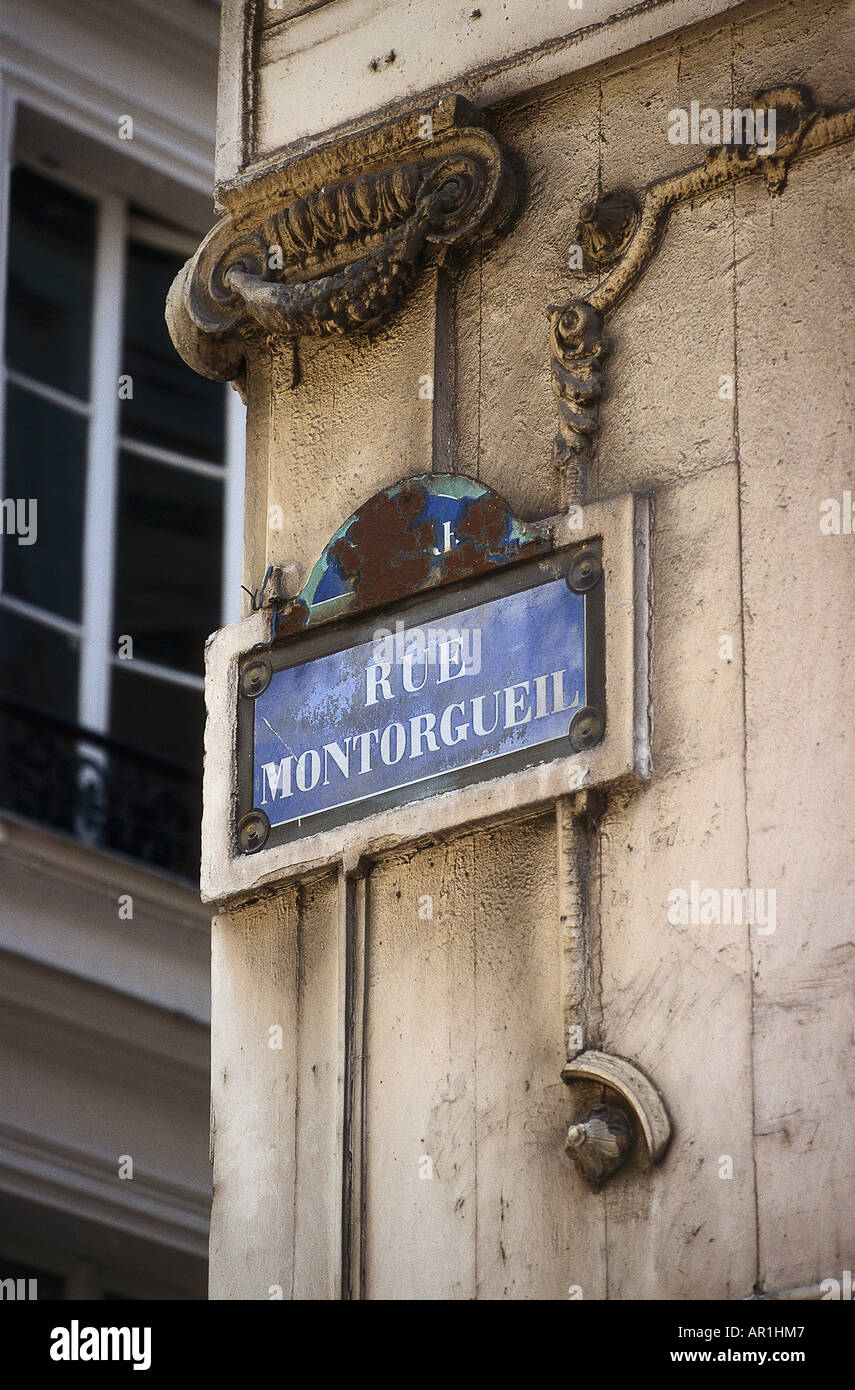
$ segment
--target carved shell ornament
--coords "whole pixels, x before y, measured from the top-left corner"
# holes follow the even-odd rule
[[[594,1185],[604,1182],[622,1165],[632,1146],[632,1131],[628,1120],[621,1110],[612,1105],[601,1103],[594,1107],[588,1116],[569,1127],[565,1148],[583,1176]]]
[[[401,302],[431,247],[441,260],[449,249],[494,229],[511,209],[512,187],[499,147],[488,131],[473,128],[457,131],[437,142],[448,150],[441,157],[404,163],[292,199],[251,231],[238,233],[230,215],[218,223],[174,281],[167,304],[167,320],[176,349],[196,371],[224,381],[241,373],[248,339],[256,332],[295,340],[304,335],[324,337],[367,330],[382,321]]]
[[[582,250],[586,268],[598,268],[609,264],[620,256],[627,247],[638,225],[639,216],[634,194],[625,190],[616,190],[606,194],[597,202],[581,205],[576,232],[576,238]]]

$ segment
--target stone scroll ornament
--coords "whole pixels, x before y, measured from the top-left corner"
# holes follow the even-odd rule
[[[425,141],[423,157],[353,178],[286,201],[256,227],[238,226],[230,214],[220,220],[176,278],[167,301],[167,321],[174,344],[184,360],[200,374],[219,380],[241,380],[250,343],[274,339],[295,346],[302,336],[325,338],[371,329],[398,307],[430,253],[441,262],[449,252],[493,231],[506,219],[513,206],[513,185],[500,148],[490,133],[473,125]]]
[[[612,347],[603,334],[603,320],[639,281],[663,238],[672,208],[682,202],[706,196],[732,182],[755,175],[763,175],[770,193],[778,196],[785,187],[789,165],[794,159],[835,145],[855,135],[855,109],[830,112],[817,108],[807,88],[791,86],[763,90],[749,103],[754,112],[775,110],[776,142],[774,153],[762,153],[757,143],[736,143],[710,148],[702,164],[651,183],[637,197],[631,190],[614,190],[581,209],[576,235],[587,273],[607,272],[587,299],[575,299],[563,306],[549,306],[552,385],[560,417],[553,447],[553,460],[561,479],[562,507],[584,503],[587,474],[595,452],[605,364]]]

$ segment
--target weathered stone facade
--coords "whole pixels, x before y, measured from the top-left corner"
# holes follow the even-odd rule
[[[824,501],[851,496],[851,385],[845,362],[851,292],[852,38],[843,5],[758,0],[695,22],[688,6],[671,32],[586,30],[591,57],[542,41],[552,68],[506,80],[498,51],[476,76],[454,74],[446,93],[396,93],[386,114],[338,99],[335,118],[311,140],[288,105],[289,16],[263,40],[252,109],[235,7],[225,15],[223,180],[217,194],[238,235],[291,243],[278,290],[252,250],[194,320],[189,279],[173,291],[173,333],[189,360],[212,374],[245,378],[249,425],[244,585],[257,594],[269,565],[287,601],[341,522],[377,491],[413,474],[456,471],[484,481],[530,522],[634,492],[648,498],[650,535],[645,673],[649,758],[598,794],[570,795],[437,831],[355,861],[268,873],[231,896],[215,866],[213,1046],[214,1203],[211,1257],[213,1298],[263,1298],[278,1284],[286,1297],[499,1298],[735,1298],[817,1287],[853,1264],[852,1183],[852,535],[821,529]],[[562,1151],[568,1125],[609,1087],[562,1082],[567,1019],[583,1027],[582,1047],[630,1060],[657,1084],[674,1132],[655,1167],[642,1140],[602,1190],[589,1188]],[[747,107],[759,91],[779,114],[775,155],[718,152],[667,138],[672,109]],[[379,271],[389,302],[360,298],[364,284],[317,282],[356,255],[335,216],[396,263]],[[766,918],[752,924],[705,921],[695,899],[735,888],[766,894]],[[329,189],[402,167],[383,223],[370,187],[362,225],[352,190],[332,208]],[[483,192],[429,184],[434,161],[474,154]],[[227,770],[208,767],[206,836],[229,812]],[[215,641],[209,699],[210,728],[231,718]],[[263,640],[265,618],[256,614],[228,648]],[[236,89],[256,145],[235,143]],[[201,252],[195,286],[217,277]],[[405,253],[389,239],[411,217]],[[271,1025],[284,1028],[284,1049],[267,1046]],[[467,218],[442,238],[466,197]],[[299,195],[302,209],[270,224]],[[332,32],[337,4],[319,9]]]

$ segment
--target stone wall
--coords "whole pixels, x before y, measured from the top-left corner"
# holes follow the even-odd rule
[[[221,914],[214,926],[214,1297],[337,1296],[341,1232],[355,1230],[348,1287],[368,1298],[567,1298],[735,1298],[816,1284],[853,1266],[853,1103],[851,885],[853,857],[852,536],[820,532],[821,503],[851,490],[851,236],[846,236],[854,150],[850,141],[794,161],[777,197],[755,176],[678,206],[645,274],[604,325],[613,346],[588,500],[636,490],[652,496],[650,699],[653,771],[646,786],[608,798],[587,845],[588,924],[595,950],[591,1044],[632,1060],[658,1082],[673,1120],[674,1141],[659,1168],[635,1161],[599,1193],[588,1190],[561,1151],[573,1099],[561,1079],[557,822],[549,809],[385,857],[365,871],[356,982],[347,978],[341,882],[331,873]],[[851,104],[851,38],[843,5],[791,0],[742,6],[494,106],[489,121],[518,178],[519,209],[503,235],[423,276],[403,307],[371,336],[302,344],[296,387],[274,349],[251,354],[245,584],[256,589],[268,563],[309,567],[340,522],[376,491],[402,477],[446,466],[486,481],[526,520],[558,511],[547,308],[591,292],[598,278],[569,269],[580,205],[615,187],[636,189],[702,161],[705,149],[668,143],[670,108],[739,105],[758,89],[802,82],[826,109]],[[775,920],[757,925],[671,924],[673,891],[714,888],[774,891]],[[341,1215],[345,1038],[352,1022],[357,1036],[356,1197]],[[419,393],[427,375],[442,393],[442,409]],[[284,1025],[286,1048],[270,1050],[267,1030]],[[269,508],[282,508],[282,529],[269,529]]]

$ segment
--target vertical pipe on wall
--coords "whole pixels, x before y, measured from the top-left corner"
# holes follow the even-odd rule
[[[368,868],[360,865],[355,871],[347,872],[342,868],[340,876],[341,899],[345,917],[344,927],[346,970],[345,994],[344,1097],[342,1158],[342,1254],[341,1299],[358,1300],[364,1296],[364,1179],[365,1129],[363,1120],[365,1076],[364,1055],[368,881]]]
[[[587,849],[583,824],[574,804],[574,796],[568,795],[556,800],[560,959],[564,1060],[571,1060],[588,1047],[589,1004],[591,985],[590,950],[586,919],[585,876]]]

